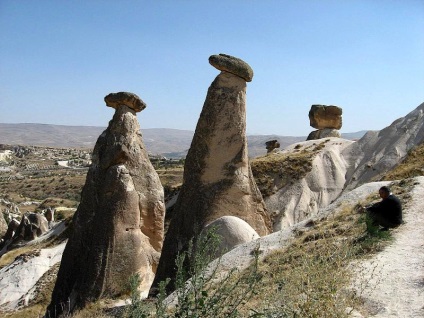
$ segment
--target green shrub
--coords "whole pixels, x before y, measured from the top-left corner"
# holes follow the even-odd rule
[[[220,241],[214,230],[210,230],[206,235],[201,236],[195,244],[191,241],[187,251],[178,255],[176,261],[177,271],[175,284],[176,288],[175,294],[177,301],[176,307],[168,306],[165,302],[166,294],[165,290],[169,280],[160,283],[155,312],[149,311],[144,302],[140,301],[136,281],[132,277],[131,294],[131,305],[128,312],[128,317],[146,318],[151,317],[165,318],[172,317],[184,318],[211,317],[217,318],[222,317],[239,317],[239,308],[251,297],[260,278],[258,274],[258,253],[255,253],[255,260],[248,270],[242,274],[235,268],[231,269],[222,279],[218,279],[220,259],[218,259],[212,269],[206,270],[218,250]],[[186,263],[191,264],[187,269]]]
[[[131,298],[130,296],[131,303],[128,309],[127,313],[127,317],[130,318],[145,318],[149,317],[149,314],[146,307],[143,304],[140,296],[140,292],[138,288],[141,282],[141,280],[139,274],[135,274],[130,277],[129,281],[129,285],[131,292]]]

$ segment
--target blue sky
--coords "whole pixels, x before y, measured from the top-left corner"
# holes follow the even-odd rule
[[[211,54],[225,53],[241,58],[251,65],[255,74],[247,89],[247,132],[252,134],[306,135],[314,129],[309,126],[308,113],[312,104],[338,105],[343,108],[343,133],[369,129],[381,129],[408,113],[424,101],[424,0],[341,0],[337,1],[299,0],[294,1],[248,0],[225,0],[120,1],[0,0],[0,123],[42,123],[66,125],[107,126],[114,110],[105,106],[103,97],[111,92],[128,91],[138,94],[148,105],[138,116],[142,128],[170,128],[194,130],[210,84],[219,72],[207,63]]]

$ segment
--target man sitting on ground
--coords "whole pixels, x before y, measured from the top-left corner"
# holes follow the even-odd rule
[[[394,228],[402,224],[402,208],[400,200],[392,194],[388,186],[384,186],[379,189],[379,194],[382,199],[383,200],[365,208],[367,214],[372,220],[372,224],[376,226],[380,225],[385,229]]]

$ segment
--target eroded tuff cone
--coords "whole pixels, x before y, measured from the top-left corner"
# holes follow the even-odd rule
[[[253,78],[253,71],[251,67],[247,63],[240,59],[229,55],[223,54],[213,55],[209,57],[209,63],[213,66],[219,70],[228,72],[238,76],[242,78],[247,82],[251,82]]]
[[[317,129],[340,129],[342,126],[342,108],[336,106],[316,105],[312,105],[309,112],[310,126]]]
[[[140,112],[146,108],[146,104],[135,94],[127,92],[119,92],[117,93],[111,93],[107,95],[104,99],[106,103],[107,106],[117,109],[118,107],[119,106],[124,105],[132,109],[136,112]]]
[[[187,250],[189,240],[198,234],[205,225],[222,216],[235,216],[245,221],[260,235],[268,235],[271,230],[271,222],[261,195],[253,178],[248,158],[246,132],[246,81],[240,77],[228,72],[222,72],[213,82],[209,88],[208,92],[185,163],[184,172],[184,182],[174,208],[174,215],[171,221],[165,240],[161,257],[151,294],[154,294],[159,282],[170,276],[169,292],[173,289],[173,280],[175,276],[175,260],[178,253]]]
[[[127,292],[128,279],[132,275],[138,273],[142,280],[139,292],[146,295],[151,284],[161,251],[164,233],[163,227],[165,209],[163,188],[156,172],[150,162],[140,134],[140,128],[134,110],[125,105],[119,105],[108,127],[98,139],[93,152],[92,161],[81,196],[81,201],[73,219],[74,231],[68,242],[64,252],[56,283],[46,317],[60,316],[64,308],[73,310],[82,307],[89,301],[95,300],[104,296],[111,297]]]

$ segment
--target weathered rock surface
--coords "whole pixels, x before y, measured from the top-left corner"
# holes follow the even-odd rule
[[[13,219],[9,222],[6,233],[0,241],[0,257],[12,248],[23,241],[31,241],[35,239],[43,234],[48,231],[48,222],[46,218],[42,215],[38,213],[25,213],[22,217],[20,221]]]
[[[309,112],[310,126],[311,126],[317,129],[323,129],[327,128],[332,129],[340,129],[342,126],[342,110],[340,107],[331,105],[330,106],[322,105],[312,105]]]
[[[332,137],[336,137],[339,138],[341,137],[340,131],[336,129],[324,128],[326,129],[321,129],[313,131],[308,135],[307,140],[314,140]]]
[[[111,93],[104,98],[106,105],[113,108],[117,109],[119,106],[124,105],[130,108],[136,112],[140,112],[146,108],[146,104],[135,94],[127,92],[119,92],[117,93]]]
[[[224,216],[215,220],[207,225],[202,231],[203,234],[209,231],[213,231],[220,239],[220,243],[218,251],[218,255],[215,256],[218,257],[229,251],[238,245],[249,242],[256,239],[260,237],[252,227],[248,223],[241,219],[237,217],[233,216]]]
[[[219,70],[228,72],[238,76],[242,78],[247,82],[251,82],[253,78],[253,71],[251,67],[247,63],[240,59],[229,55],[223,54],[213,55],[209,57],[209,63],[213,66]]]
[[[345,183],[345,175],[348,163],[341,157],[340,153],[347,147],[353,143],[353,141],[336,138],[329,138],[329,141],[323,140],[320,143],[314,140],[306,141],[292,145],[274,154],[274,156],[286,156],[299,151],[309,152],[313,155],[311,165],[312,169],[303,177],[299,179],[295,179],[283,180],[288,177],[282,174],[274,180],[274,184],[285,183],[286,185],[276,192],[271,195],[264,198],[269,212],[273,214],[274,231],[277,231],[288,228],[317,213],[319,209],[326,206],[338,197],[343,190]]]
[[[4,219],[3,214],[0,210],[0,238],[2,238],[6,233],[8,226],[8,224],[6,222],[5,217]]]
[[[270,140],[265,143],[266,145],[267,153],[268,153],[272,152],[275,148],[276,149],[280,147],[280,142],[279,144],[278,140]]]
[[[19,220],[13,219],[9,222],[7,229],[7,230],[4,236],[4,240],[6,241],[11,239],[14,235],[20,224]]]
[[[54,217],[55,209],[49,208],[45,211],[44,215],[46,218],[48,222],[52,222],[54,221]]]
[[[44,233],[48,231],[48,222],[46,218],[42,215],[37,213],[28,213],[23,215],[20,223],[13,237],[13,241],[14,240],[22,239],[28,241],[33,240],[38,237]]]
[[[424,142],[424,103],[405,116],[395,121],[389,126],[380,131],[370,131],[356,142],[343,139],[330,138],[319,143],[312,140],[292,145],[282,150],[281,155],[303,150],[314,151],[316,154],[312,162],[312,170],[304,177],[299,180],[295,180],[288,186],[265,198],[268,210],[274,217],[274,230],[279,230],[292,226],[308,217],[315,215],[319,209],[327,206],[344,192],[355,188],[370,181],[394,168],[407,154],[412,148]],[[278,184],[282,180],[277,178],[273,183]]]
[[[400,162],[407,154],[409,150],[418,145],[424,141],[424,102],[414,110],[405,116],[396,120],[389,126],[379,131],[370,131],[365,135],[361,139],[344,150],[342,154],[345,160],[350,163],[346,175],[346,189],[352,189],[364,183],[368,182],[378,175],[387,172]]]
[[[142,280],[140,291],[145,294],[150,287],[159,258],[163,242],[164,202],[163,188],[156,172],[150,162],[140,134],[140,128],[133,108],[127,106],[128,96],[137,96],[133,94],[119,93],[113,96],[113,102],[116,112],[108,127],[98,139],[93,152],[92,162],[81,196],[81,202],[73,218],[74,230],[65,249],[48,313],[51,317],[60,316],[62,304],[66,303],[72,310],[84,306],[87,302],[106,296],[115,296],[127,291],[127,283],[130,276],[139,273]],[[142,105],[142,101],[131,100],[132,105]],[[109,94],[106,99],[110,105]],[[122,101],[118,100],[121,95]]]
[[[171,221],[165,240],[162,255],[153,287],[168,277],[175,278],[175,260],[178,253],[187,249],[189,240],[199,233],[205,225],[223,216],[230,215],[238,217],[245,221],[260,235],[270,234],[271,224],[264,202],[253,178],[248,158],[246,132],[246,80],[229,72],[223,72],[218,75],[209,88],[207,96],[198,122],[193,140],[185,161],[184,176],[184,182],[174,207],[174,216]]]

